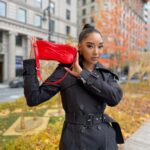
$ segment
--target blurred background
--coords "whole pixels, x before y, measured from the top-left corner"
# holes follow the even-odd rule
[[[57,43],[68,44],[76,47],[78,40],[78,36],[84,24],[88,23],[93,25],[101,31],[104,41],[104,54],[98,59],[102,64],[116,73],[117,73],[120,78],[119,83],[122,87],[124,92],[124,96],[120,105],[115,108],[107,109],[108,113],[118,120],[121,124],[127,145],[119,149],[134,150],[138,150],[137,147],[131,147],[143,143],[135,139],[133,135],[142,127],[144,122],[150,119],[150,47],[150,4],[149,0],[0,0],[0,149],[24,149],[28,147],[28,149],[47,149],[54,150],[58,149],[58,144],[60,136],[62,124],[64,119],[64,113],[62,109],[60,95],[58,94],[50,101],[33,108],[27,107],[23,93],[23,79],[22,75],[23,71],[23,60],[29,58],[29,53],[31,49],[30,39],[33,36],[40,40],[46,40]],[[41,70],[43,78],[46,79],[56,67],[57,63],[53,61],[40,61],[41,65]],[[147,150],[150,148],[150,141],[141,146],[144,148],[139,150]],[[141,137],[137,133],[136,139]],[[36,130],[29,136],[28,133],[32,133],[30,132]],[[136,140],[137,144],[131,144],[135,142]],[[41,126],[41,122],[43,122],[42,128]],[[146,138],[150,137],[148,134]],[[23,138],[17,138],[21,136]],[[143,147],[149,145],[149,147]]]

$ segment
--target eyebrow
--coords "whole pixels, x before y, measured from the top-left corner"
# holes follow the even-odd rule
[[[91,42],[90,42],[86,42],[89,44],[95,44]],[[103,42],[102,42],[100,43],[99,44],[99,45],[103,45]]]

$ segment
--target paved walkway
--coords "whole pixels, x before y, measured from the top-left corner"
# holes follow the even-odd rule
[[[10,86],[8,84],[0,83],[0,89],[3,88],[8,88]]]
[[[131,137],[126,140],[122,150],[150,150],[150,119],[142,125]]]

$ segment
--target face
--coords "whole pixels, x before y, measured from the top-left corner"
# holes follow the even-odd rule
[[[81,43],[79,43],[78,47],[80,52],[83,56],[84,58],[84,62],[93,65],[91,64],[95,64],[98,60],[100,56],[103,52],[103,41],[101,35],[99,33],[93,32],[94,33],[89,33],[86,38],[83,39]]]

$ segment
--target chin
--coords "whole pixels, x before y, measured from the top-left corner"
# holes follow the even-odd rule
[[[91,64],[95,65],[98,61],[97,60],[95,61],[91,61]]]

